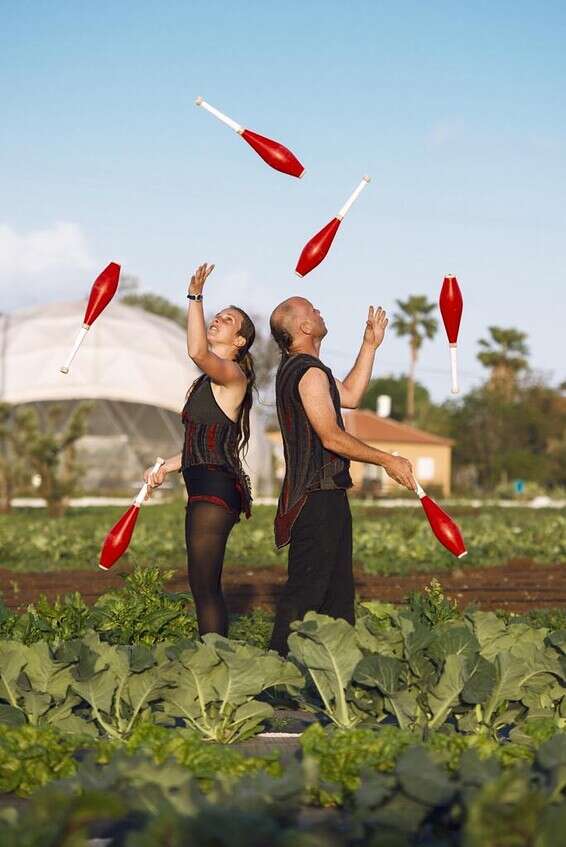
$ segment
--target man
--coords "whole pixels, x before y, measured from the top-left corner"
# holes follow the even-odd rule
[[[354,623],[354,584],[352,568],[352,521],[346,490],[352,485],[349,469],[350,459],[382,466],[390,477],[411,490],[416,490],[411,464],[407,459],[372,448],[346,432],[340,409],[358,407],[370,379],[376,350],[382,342],[388,322],[384,310],[370,306],[362,344],[353,368],[341,383],[319,359],[321,342],[328,332],[319,310],[303,297],[291,297],[275,308],[270,321],[272,335],[283,355],[276,379],[276,403],[283,442],[286,470],[275,521],[275,538],[278,549],[290,543],[288,562],[288,579],[278,606],[270,647],[285,656],[288,651],[287,641],[290,623],[312,610]]]

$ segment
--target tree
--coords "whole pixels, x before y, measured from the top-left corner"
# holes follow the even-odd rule
[[[452,414],[452,434],[455,439],[454,464],[461,469],[475,469],[478,485],[485,490],[493,490],[498,484],[517,478],[538,483],[549,488],[563,484],[566,479],[566,401],[557,390],[530,373],[516,383],[513,394],[494,390],[489,384],[466,394],[458,404],[454,404]]]
[[[432,340],[436,334],[438,325],[437,320],[430,315],[436,308],[436,304],[428,301],[425,295],[411,295],[407,301],[395,300],[400,310],[393,315],[392,327],[399,337],[408,336],[410,348],[410,368],[407,383],[407,418],[412,421],[415,415],[415,374],[417,358],[425,338]]]
[[[28,462],[33,472],[40,476],[39,494],[46,499],[48,514],[53,517],[61,516],[65,511],[67,498],[74,493],[83,469],[77,460],[76,443],[86,433],[88,416],[92,409],[92,404],[82,403],[73,410],[65,426],[61,428],[62,408],[56,405],[48,407],[47,416],[47,427],[42,428],[37,414],[31,407],[20,410],[20,421],[26,431],[27,436],[25,445],[23,445],[24,457]]]
[[[478,360],[491,371],[490,378],[490,386],[508,393],[512,391],[518,374],[528,368],[528,362],[527,358],[529,351],[526,342],[527,334],[514,328],[503,328],[495,326],[488,327],[490,336],[489,340],[481,339],[477,342],[482,349],[477,355]]]
[[[391,397],[391,418],[402,422],[407,416],[407,398],[408,378],[404,375],[397,377],[393,375],[372,379],[369,384],[361,403],[361,408],[376,411],[378,395],[387,395]],[[415,406],[415,413],[417,420],[421,413],[431,402],[428,390],[420,382],[415,382],[414,388]]]
[[[11,502],[17,490],[29,483],[31,476],[30,468],[24,457],[29,434],[23,410],[19,410],[6,403],[0,403],[0,511],[5,513],[11,511]]]
[[[182,328],[186,330],[187,320],[187,314],[186,310],[162,296],[150,292],[142,293],[137,293],[133,291],[122,296],[120,302],[124,304],[139,308],[151,313],[171,320]]]

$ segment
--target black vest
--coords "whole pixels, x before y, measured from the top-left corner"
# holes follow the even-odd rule
[[[331,397],[336,413],[336,421],[341,430],[345,429],[340,407],[339,392],[331,370],[316,357],[306,354],[297,354],[284,359],[279,368],[276,379],[276,399],[278,418],[282,436],[286,468],[285,476],[279,500],[275,524],[275,539],[277,548],[289,543],[292,526],[305,502],[307,494],[312,491],[345,489],[353,486],[349,471],[350,461],[326,449],[310,423],[303,406],[298,387],[302,377],[312,366],[321,369],[328,377]]]
[[[196,380],[191,389],[182,414],[182,421],[185,427],[185,435],[182,453],[181,469],[210,465],[220,468],[232,474],[237,482],[242,496],[243,511],[249,516],[252,498],[250,481],[242,466],[237,447],[239,425],[231,420],[219,406],[213,394],[210,377],[203,375]]]

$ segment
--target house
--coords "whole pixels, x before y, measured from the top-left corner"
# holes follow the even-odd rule
[[[354,410],[342,410],[346,429],[349,433],[373,447],[390,453],[397,452],[412,462],[416,477],[425,489],[430,486],[440,490],[443,496],[449,496],[451,487],[451,457],[453,441],[387,417],[381,417],[369,410],[358,409]],[[399,485],[389,478],[382,468],[358,462],[351,462],[351,474],[355,489],[353,493],[376,493],[390,494],[401,489]]]
[[[397,452],[412,462],[416,477],[426,490],[427,486],[432,487],[444,496],[450,495],[451,477],[451,456],[453,441],[387,417],[382,417],[369,410],[343,410],[346,431],[373,447],[390,453]],[[354,485],[353,496],[374,496],[382,494],[394,494],[402,488],[387,476],[381,467],[352,461],[350,471]],[[274,447],[276,476],[280,481],[284,474],[284,461],[281,435],[278,428],[269,430],[267,435]]]

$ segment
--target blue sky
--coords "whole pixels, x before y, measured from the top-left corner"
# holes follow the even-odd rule
[[[232,302],[266,315],[284,297],[300,292],[319,305],[330,329],[322,357],[342,376],[357,350],[369,302],[393,311],[396,299],[422,293],[436,300],[444,274],[456,273],[464,295],[464,315],[460,339],[463,389],[469,389],[483,377],[476,344],[489,324],[518,327],[528,333],[533,366],[566,380],[563,338],[566,308],[566,6],[561,2],[302,2],[100,2],[89,4],[3,1],[0,31],[0,311],[85,295],[96,272],[113,259],[142,281],[143,286],[184,304],[187,275],[202,260],[218,265],[206,292],[210,309]],[[242,140],[192,103],[199,94],[247,127],[283,142],[298,155],[308,171],[300,182],[269,169]],[[334,215],[365,172],[374,178],[346,219],[325,262],[302,281],[292,272],[304,243]],[[438,401],[449,394],[448,355],[442,326],[436,340],[424,345],[417,374]],[[408,361],[407,343],[389,332],[376,360],[375,374],[402,372]]]

